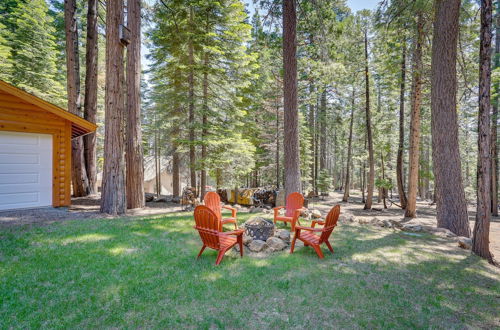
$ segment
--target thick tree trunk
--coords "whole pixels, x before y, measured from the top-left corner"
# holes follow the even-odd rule
[[[127,125],[126,137],[127,139],[126,150],[126,185],[127,207],[130,209],[141,208],[145,206],[144,183],[144,174],[142,140],[140,87],[141,79],[140,51],[141,45],[141,0],[127,0],[127,21],[130,32],[130,38],[131,42],[128,46],[127,57]]]
[[[78,27],[77,20],[77,11],[76,0],[65,0],[64,16],[65,20],[66,46],[67,80],[68,111],[76,115],[81,116],[80,69],[79,60]],[[72,180],[73,196],[78,197],[89,195],[89,187],[85,165],[83,141],[82,137],[72,139],[72,153],[71,157],[72,161],[71,176]]]
[[[479,104],[478,127],[478,156],[477,179],[477,207],[475,223],[473,232],[472,251],[476,254],[486,259],[493,264],[493,257],[489,249],[489,238],[491,211],[491,198],[490,194],[491,182],[490,127],[490,106],[491,64],[492,15],[492,0],[481,0],[481,18],[479,68],[480,73],[479,78]]]
[[[353,84],[352,97],[352,106],[350,118],[349,135],[348,141],[347,158],[346,168],[345,181],[344,193],[343,198],[343,202],[348,202],[349,195],[350,191],[350,172],[352,157],[352,144],[353,130],[353,126],[355,106],[355,91],[354,86]]]
[[[280,190],[280,134],[279,125],[280,121],[279,110],[279,96],[278,92],[279,90],[278,85],[278,81],[277,79],[276,100],[276,151],[275,155],[276,169],[276,188]]]
[[[88,122],[97,123],[97,81],[98,59],[98,26],[97,22],[98,8],[98,0],[88,0],[87,25],[86,50],[86,65],[85,86],[84,109],[84,117]],[[92,133],[84,136],[84,150],[85,166],[88,178],[89,194],[95,194],[98,192],[97,183],[97,174],[96,133]]]
[[[283,0],[283,56],[284,78],[284,147],[285,169],[285,191],[287,195],[293,192],[301,192],[301,186],[300,171],[299,146],[298,116],[297,99],[297,68],[296,49],[297,45],[296,38],[296,5],[295,0]]]
[[[106,81],[105,108],[105,126],[104,149],[104,161],[103,182],[101,204],[101,212],[115,215],[126,213],[126,208],[125,169],[124,148],[124,90],[123,86],[124,76],[124,50],[119,37],[119,25],[123,23],[123,4],[122,0],[108,0],[106,4]]]
[[[320,104],[319,122],[320,126],[320,171],[326,169],[327,157],[327,140],[326,133],[327,131],[326,126],[327,122],[326,117],[326,89],[321,93]],[[326,86],[323,87],[326,88]]]
[[[498,216],[498,155],[497,138],[498,116],[499,99],[500,87],[498,81],[496,81],[494,87],[495,99],[492,100],[492,116],[491,139],[491,154],[492,158],[491,173],[491,207],[492,215]],[[495,46],[494,69],[500,68],[500,1],[497,1],[496,6],[496,13],[495,18],[496,24],[493,25],[496,27],[495,38]]]
[[[406,39],[403,39],[402,50],[401,73],[400,92],[400,96],[399,123],[399,139],[397,157],[397,163],[396,167],[397,181],[398,194],[401,206],[405,210],[407,201],[404,185],[404,167],[403,163],[404,141],[404,119],[405,97],[406,64]]]
[[[179,197],[180,195],[180,163],[179,154],[176,150],[178,146],[175,142],[174,145],[174,150],[172,158],[172,175],[173,185],[172,183],[173,189],[173,197]]]
[[[423,68],[422,57],[422,53],[424,34],[423,28],[424,22],[423,14],[420,9],[418,13],[417,24],[416,39],[413,57],[412,93],[411,108],[410,133],[409,166],[408,189],[408,193],[405,217],[415,218],[416,214],[416,203],[418,184],[420,145],[420,114],[422,87],[422,72]]]
[[[432,72],[431,76],[432,86],[431,91],[433,163],[436,189],[437,219],[438,227],[447,228],[457,235],[469,237],[470,232],[465,195],[462,181],[458,134],[456,99],[457,86],[456,69],[457,44],[459,21],[460,0],[435,0],[435,13],[432,49]]]
[[[195,166],[196,161],[195,148],[195,127],[194,129],[195,121],[195,100],[194,91],[195,87],[194,74],[194,46],[193,42],[192,37],[190,37],[188,47],[188,54],[189,68],[188,83],[189,87],[188,98],[189,120],[189,153],[190,175],[190,185],[194,188],[196,188],[196,170]],[[192,7],[190,7],[189,21],[191,26],[193,25],[194,15],[194,11]]]
[[[372,207],[373,192],[374,188],[375,174],[374,157],[373,144],[371,123],[370,102],[369,72],[368,59],[368,40],[367,31],[365,30],[364,42],[365,52],[365,92],[366,102],[365,106],[366,116],[366,126],[368,149],[368,153],[369,171],[367,183],[367,195],[365,203],[364,209],[371,209]]]
[[[208,96],[208,73],[209,57],[208,53],[204,53],[204,65],[205,69],[203,75],[203,103],[202,126],[202,136],[201,157],[202,167],[201,172],[200,187],[201,185],[200,201],[203,201],[206,192],[207,176],[204,162],[207,156],[207,151],[206,140],[208,133]]]

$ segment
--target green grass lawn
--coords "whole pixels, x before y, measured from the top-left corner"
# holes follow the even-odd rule
[[[0,328],[184,328],[278,328],[285,327],[304,328],[359,327],[376,328],[429,328],[500,327],[500,290],[499,271],[468,252],[455,248],[455,244],[433,236],[408,236],[399,231],[351,225],[339,225],[333,233],[333,246],[336,252],[333,256],[324,247],[325,259],[319,260],[311,248],[298,248],[292,256],[286,251],[265,259],[225,257],[220,266],[215,266],[216,251],[207,250],[197,262],[195,257],[201,245],[189,213],[178,213],[155,218],[71,221],[40,227],[14,227],[0,229]],[[249,215],[241,215],[238,221],[243,222]]]

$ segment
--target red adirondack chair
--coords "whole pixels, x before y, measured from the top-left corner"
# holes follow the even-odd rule
[[[229,232],[222,232],[219,230],[220,226],[220,222],[216,215],[212,210],[205,206],[199,204],[194,211],[194,216],[196,225],[194,228],[198,231],[203,244],[203,245],[197,257],[198,259],[205,249],[207,247],[218,251],[218,255],[216,261],[216,265],[219,265],[227,251],[237,244],[239,244],[241,258],[243,255],[243,229],[241,229]]]
[[[216,192],[208,192],[205,194],[204,201],[205,205],[213,211],[216,215],[220,223],[220,231],[222,231],[223,224],[229,223],[233,223],[236,229],[238,229],[236,216],[237,210],[229,206],[221,206],[221,202],[220,197]],[[232,215],[228,218],[222,218],[222,208],[226,209],[231,210]]]
[[[298,226],[295,227],[295,235],[292,241],[290,253],[293,253],[295,245],[296,239],[303,241],[305,246],[309,245],[313,247],[318,255],[320,259],[324,258],[323,252],[321,250],[321,244],[325,243],[330,251],[334,254],[334,251],[329,241],[328,240],[333,230],[337,224],[340,212],[340,207],[341,206],[337,205],[331,209],[327,216],[325,221],[317,220],[313,221],[312,227],[308,227]],[[323,228],[315,228],[316,223],[317,224],[323,225]],[[321,233],[320,236],[316,235],[315,232]]]
[[[274,208],[274,223],[276,224],[277,221],[282,221],[286,223],[290,221],[292,230],[294,232],[296,223],[297,222],[302,210],[304,210],[303,206],[304,202],[304,198],[303,195],[297,192],[293,192],[287,196],[286,202],[286,206],[280,206]],[[285,215],[280,217],[279,210],[283,208],[287,209],[286,210]]]

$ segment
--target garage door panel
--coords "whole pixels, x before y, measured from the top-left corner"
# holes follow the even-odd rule
[[[0,210],[7,209],[46,206],[52,205],[52,135],[40,134],[23,133],[0,131]]]

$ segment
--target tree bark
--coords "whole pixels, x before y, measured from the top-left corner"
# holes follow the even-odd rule
[[[315,154],[314,150],[315,146],[315,110],[314,104],[312,102],[309,106],[309,123],[310,139],[310,143],[312,152],[313,160],[311,163],[310,167],[311,175],[311,183],[313,194],[316,190],[315,167]],[[309,92],[311,96],[314,92],[314,86],[312,82],[311,82],[309,86]]]
[[[326,90],[325,90],[321,93],[320,104],[319,122],[320,128],[320,171],[326,169],[327,157],[327,142],[326,131],[327,133],[326,124]],[[324,88],[326,89],[326,85]]]
[[[276,92],[276,152],[275,156],[276,168],[276,188],[280,190],[280,136],[279,123],[280,119],[279,112],[279,93],[278,95],[279,88],[278,84],[279,84],[278,80],[276,80],[277,85]]]
[[[283,0],[283,56],[284,78],[284,147],[285,169],[285,191],[287,195],[293,192],[301,192],[299,146],[298,115],[297,98],[297,68],[296,49],[297,45],[296,38],[296,5],[295,0]]]
[[[98,59],[98,23],[97,19],[98,15],[98,0],[88,0],[87,23],[86,52],[86,65],[85,86],[84,109],[84,117],[88,122],[97,123],[97,81]],[[84,136],[84,150],[85,166],[88,178],[89,194],[93,195],[98,192],[97,183],[97,174],[96,133],[94,132]]]
[[[365,30],[364,40],[365,60],[365,92],[366,102],[365,106],[366,116],[366,126],[368,149],[368,153],[369,171],[367,183],[367,194],[364,209],[372,209],[372,204],[374,185],[375,178],[374,157],[373,144],[371,124],[370,101],[369,73],[368,45],[368,41],[367,30]]]
[[[104,162],[102,196],[101,194],[101,212],[114,215],[126,213],[125,163],[124,154],[124,90],[123,86],[124,76],[124,50],[119,37],[119,25],[123,23],[123,4],[122,0],[108,0],[106,3],[106,83],[105,106]]]
[[[447,228],[457,235],[469,237],[470,232],[465,195],[462,180],[458,135],[458,130],[456,100],[457,85],[456,68],[457,45],[459,21],[460,0],[435,0],[435,12],[432,48],[431,99],[432,121],[432,141],[433,149],[432,153],[436,190],[437,227]]]
[[[476,219],[473,232],[472,251],[479,256],[486,259],[493,264],[493,257],[489,249],[489,238],[491,211],[491,177],[490,122],[490,106],[491,64],[492,15],[492,0],[481,0],[481,17],[480,40],[479,71],[479,103],[478,126],[478,155],[477,178],[477,198]]]
[[[404,167],[403,163],[404,141],[404,120],[405,98],[405,91],[406,69],[406,39],[403,39],[402,50],[401,73],[400,92],[400,96],[399,123],[399,140],[397,156],[397,163],[396,167],[397,181],[398,194],[401,206],[404,209],[406,209],[407,200],[405,192],[404,183]]]
[[[81,116],[81,101],[79,53],[78,34],[77,9],[76,0],[65,0],[64,16],[65,20],[66,48],[67,80],[68,111],[76,115]],[[71,176],[72,180],[73,196],[77,197],[86,196],[90,193],[85,165],[83,141],[82,137],[72,139],[72,153],[71,158],[72,162]]]
[[[405,217],[414,218],[416,215],[416,203],[418,184],[420,145],[420,114],[422,86],[422,72],[423,68],[422,57],[422,49],[424,40],[424,24],[422,11],[419,9],[417,16],[417,24],[416,39],[413,57],[412,91],[411,110],[410,133],[409,165],[408,194],[405,215]]]
[[[355,106],[355,89],[353,84],[352,97],[352,106],[350,118],[349,135],[348,141],[347,160],[346,166],[345,183],[343,199],[342,198],[343,202],[348,202],[349,195],[350,191],[350,172],[352,157],[352,144],[353,130],[353,126]]]
[[[208,77],[209,53],[205,52],[204,57],[204,67],[205,67],[203,75],[203,103],[202,126],[202,137],[201,156],[201,160],[202,164],[200,185],[201,185],[200,201],[203,201],[206,190],[207,178],[205,166],[204,162],[207,155],[207,149],[206,140],[208,133],[207,125],[208,125]]]
[[[195,165],[196,161],[195,148],[195,127],[194,129],[195,116],[194,112],[195,110],[194,87],[195,89],[194,72],[194,46],[193,42],[192,37],[189,38],[188,51],[189,70],[188,81],[189,88],[188,97],[189,121],[189,153],[190,175],[190,183],[193,188],[196,188],[196,170]],[[189,21],[192,29],[194,17],[194,11],[192,7],[190,7]]]
[[[495,98],[492,101],[492,116],[491,139],[491,154],[492,158],[491,173],[491,207],[492,215],[498,216],[498,154],[497,139],[498,115],[499,99],[500,87],[498,81],[494,85]],[[500,1],[497,1],[495,18],[496,24],[494,24],[496,29],[495,36],[495,46],[494,69],[500,68]]]
[[[130,30],[130,43],[127,50],[127,126],[126,136],[127,138],[126,151],[126,185],[127,207],[130,209],[141,208],[145,206],[144,182],[143,151],[142,146],[141,111],[140,89],[141,81],[141,66],[140,62],[141,34],[141,0],[127,0],[127,23]]]

